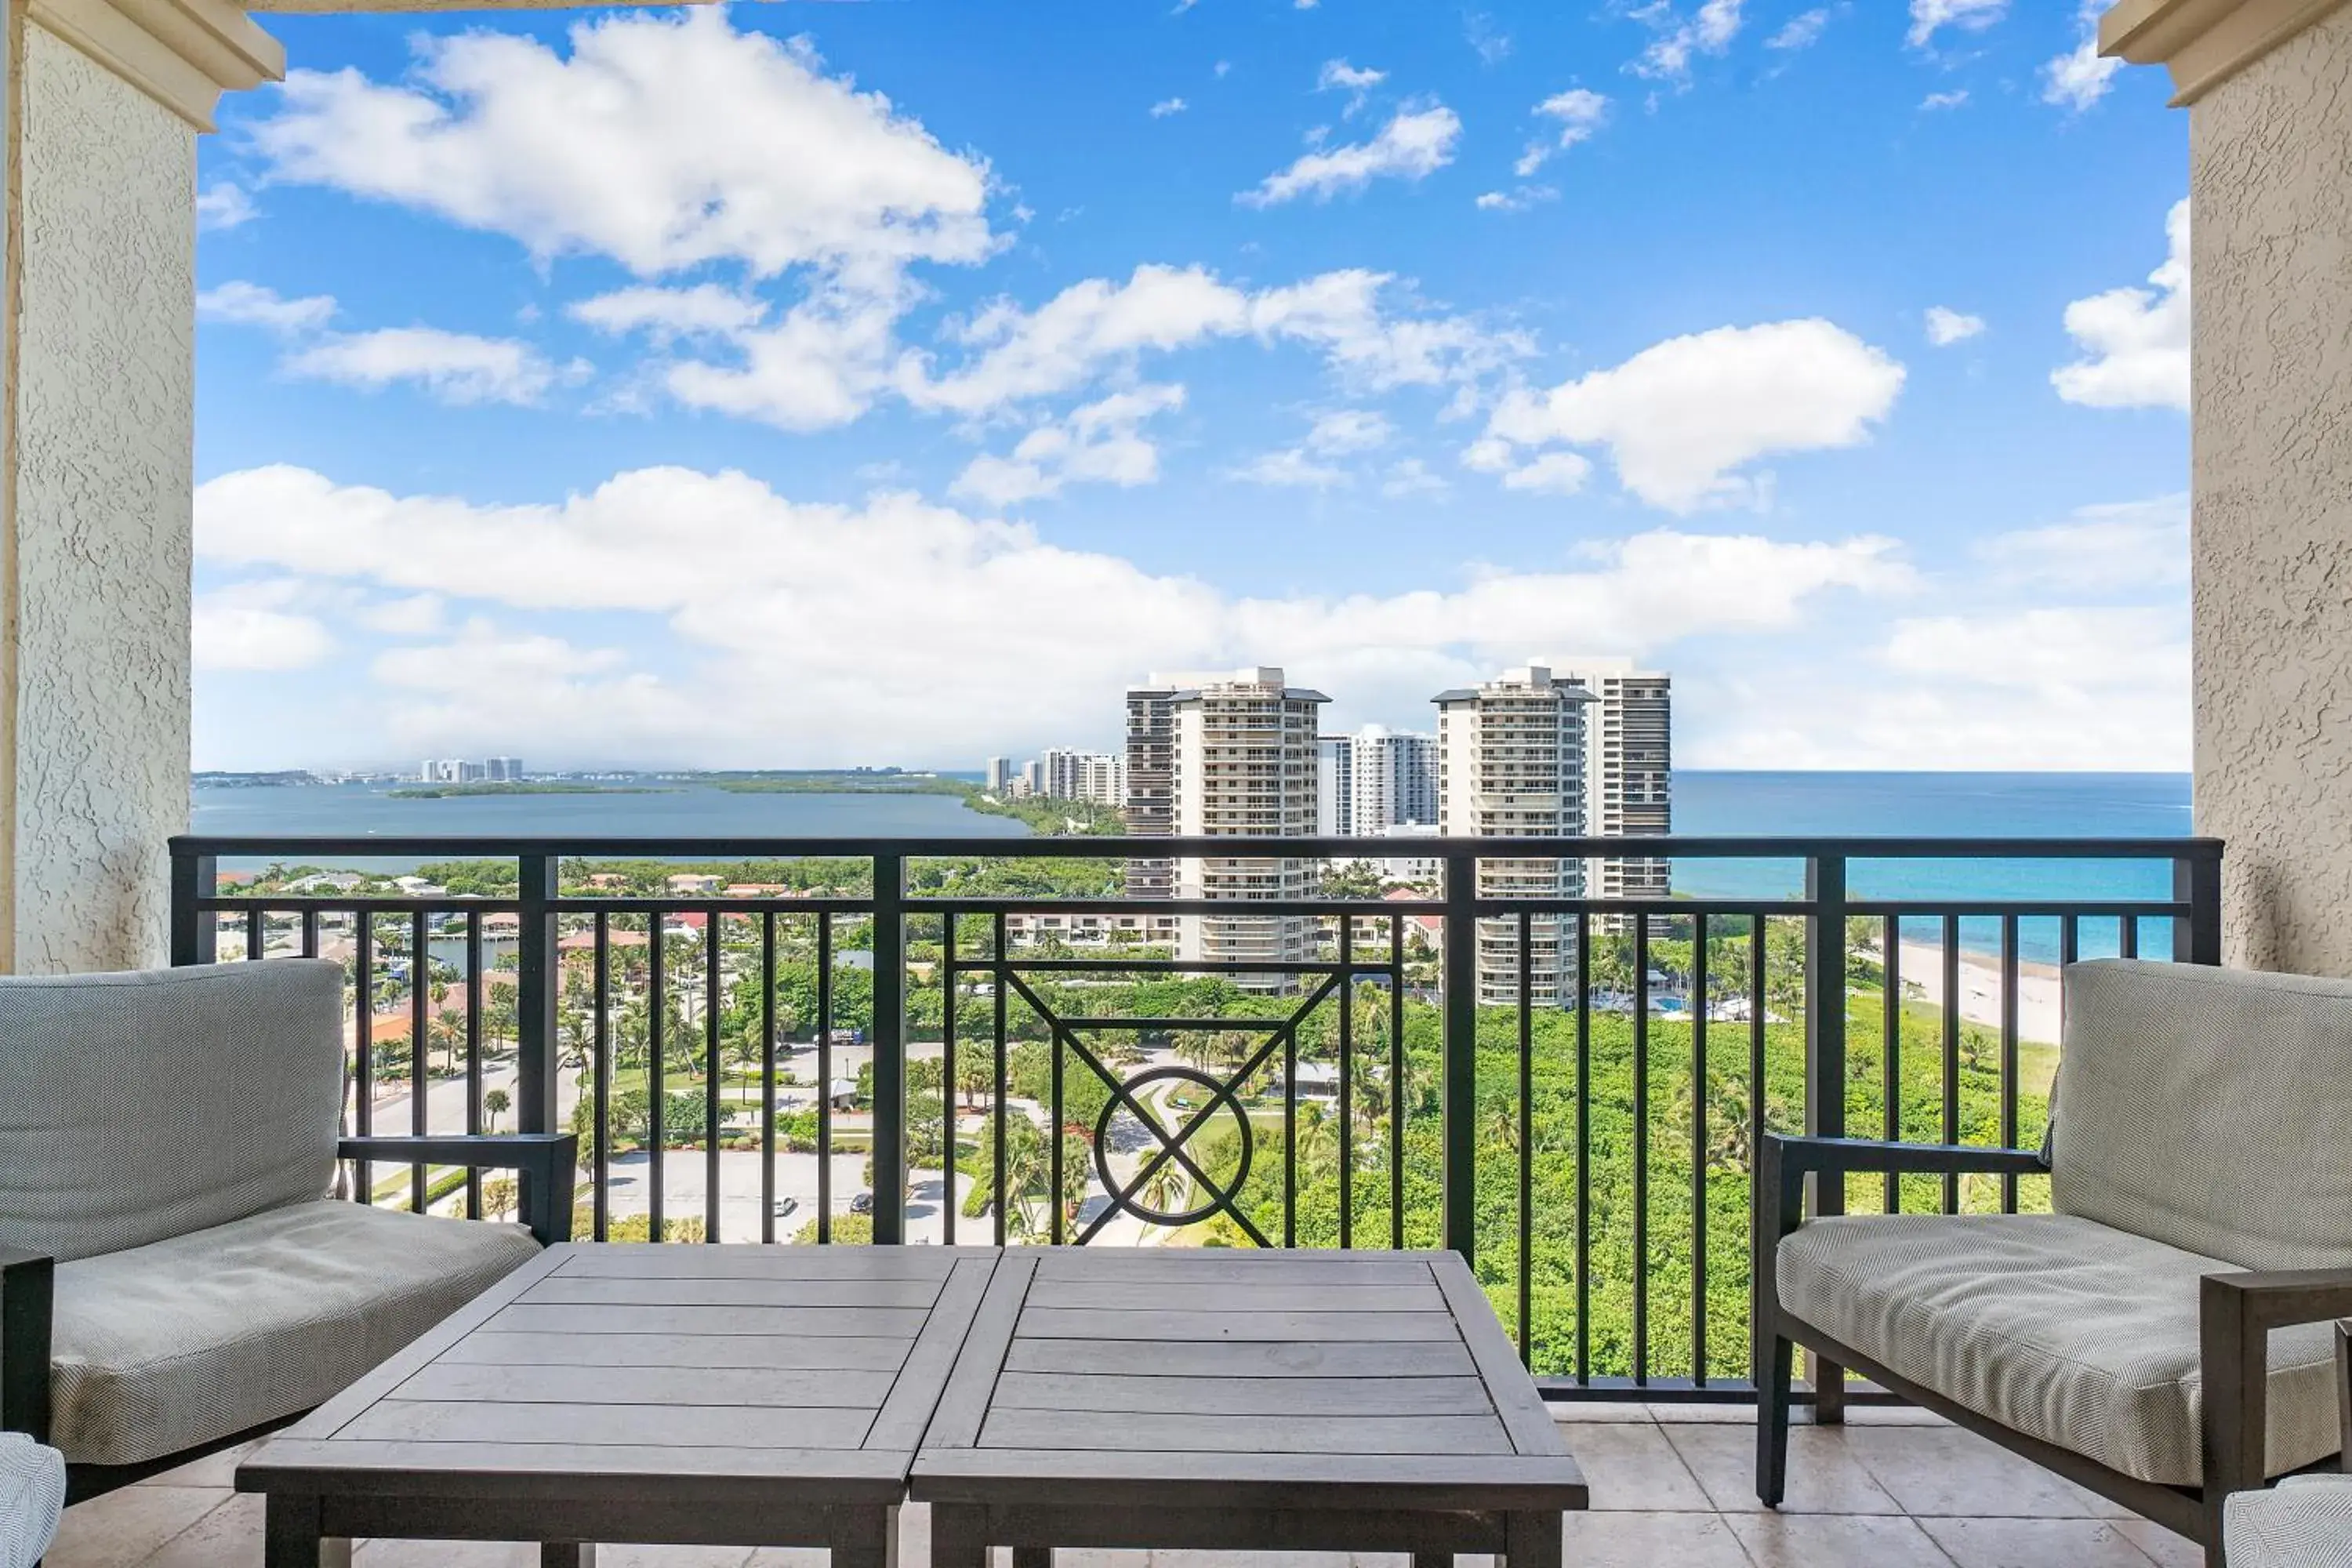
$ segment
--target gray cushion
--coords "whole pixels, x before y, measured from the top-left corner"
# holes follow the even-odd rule
[[[2352,1478],[2337,1474],[2289,1477],[2272,1490],[2235,1493],[2227,1501],[2225,1536],[2231,1568],[2352,1568]]]
[[[66,1476],[63,1458],[56,1449],[42,1446],[19,1434],[0,1432],[0,1568],[35,1568],[55,1535],[64,1507]]]
[[[2183,1486],[2201,1483],[2200,1279],[2230,1265],[2071,1215],[1857,1215],[1811,1221],[1780,1244],[1777,1265],[1780,1300],[1794,1316],[1891,1371],[2000,1423],[2146,1480]],[[2268,1472],[2279,1475],[2338,1451],[2332,1323],[2274,1331],[2269,1341]]]
[[[70,1260],[140,1246],[325,1194],[331,1182],[342,1073],[341,970],[333,963],[293,959],[133,973],[0,979],[0,1241]]]
[[[52,1439],[76,1462],[122,1464],[157,1458],[299,1413],[327,1399],[537,1253],[537,1245],[520,1226],[410,1215],[324,1200],[271,1210],[193,1235],[58,1266],[56,1274]]]
[[[2352,983],[2207,967],[2116,960],[2071,965],[2064,976],[2066,1008],[2052,1150],[2053,1208],[2252,1269],[2352,1267]]]

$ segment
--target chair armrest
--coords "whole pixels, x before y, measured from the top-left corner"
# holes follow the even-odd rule
[[[2259,1488],[2266,1484],[2268,1335],[2275,1329],[2322,1322],[2352,1315],[2352,1268],[2220,1273],[2204,1276],[2200,1283],[2200,1348],[2205,1497],[2209,1510],[2218,1509],[2230,1492]],[[2352,1403],[2352,1395],[2340,1395],[2339,1410]],[[2339,1328],[2339,1373],[2344,1365]]]
[[[50,1422],[49,1390],[52,1333],[53,1260],[47,1256],[0,1244],[0,1431],[16,1431],[43,1443],[48,1438]]]
[[[535,1237],[544,1246],[570,1240],[578,1140],[576,1133],[552,1133],[401,1136],[387,1135],[343,1136],[338,1141],[338,1159],[516,1170],[520,1176],[519,1212]]]
[[[2338,1321],[2336,1332],[2336,1381],[2339,1413],[2339,1429],[2344,1450],[2339,1456],[2339,1468],[2352,1474],[2352,1323]]]
[[[1762,1222],[1770,1221],[1769,1238],[1772,1243],[1795,1230],[1801,1221],[1802,1180],[1807,1174],[1863,1173],[1949,1174],[1971,1173],[2021,1175],[2048,1173],[2038,1152],[1996,1147],[1918,1143],[1766,1133],[1756,1186],[1760,1237],[1766,1234]]]

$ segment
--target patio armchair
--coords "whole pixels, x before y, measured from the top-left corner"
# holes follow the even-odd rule
[[[1800,1345],[2202,1544],[2212,1568],[2224,1563],[2223,1514],[2228,1497],[2326,1459],[2343,1447],[2330,1321],[2352,1312],[2352,983],[2116,959],[2076,964],[2064,972],[2065,1025],[2046,1152],[1768,1136],[1758,1171],[1759,1497],[1776,1507],[1784,1494],[1793,1349]],[[1832,1215],[1802,1222],[1805,1177],[1838,1191],[1847,1173],[2049,1174],[2052,1214]]]
[[[576,1141],[572,1134],[409,1138],[340,1136],[346,1079],[341,968],[334,963],[289,959],[119,974],[0,979],[0,1427],[53,1444],[66,1455],[70,1499],[89,1497],[278,1426],[326,1399],[570,1230]],[[392,1212],[331,1195],[341,1159],[517,1170],[521,1226]]]
[[[2236,1493],[2228,1500],[2225,1534],[2230,1560],[2235,1568],[2352,1568],[2352,1474],[2305,1473],[2287,1477],[2272,1489]],[[2352,1457],[2352,1323],[2337,1324],[2337,1384],[2347,1455]]]

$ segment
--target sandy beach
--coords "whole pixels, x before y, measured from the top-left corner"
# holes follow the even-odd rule
[[[2060,979],[2056,965],[2021,961],[2019,966],[2018,1032],[2021,1041],[2056,1045],[2060,1039]],[[1963,950],[1959,968],[1960,1010],[1965,1019],[1997,1028],[2001,1021],[2001,973],[1996,959]],[[1907,996],[1938,1006],[1945,1003],[1943,951],[1934,943],[1904,941],[1900,947],[1900,978]]]

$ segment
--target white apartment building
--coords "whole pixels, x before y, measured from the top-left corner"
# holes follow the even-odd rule
[[[1425,733],[1394,731],[1381,726],[1370,726],[1350,738],[1352,836],[1376,837],[1401,825],[1433,825],[1439,821],[1439,754],[1436,736]]]
[[[1631,659],[1581,658],[1553,667],[1555,678],[1579,686],[1597,699],[1590,712],[1586,778],[1589,836],[1609,837],[1662,836],[1671,833],[1672,711],[1671,676],[1636,668]],[[1586,866],[1586,886],[1597,899],[1666,899],[1671,889],[1671,862],[1664,858],[1593,858]]]
[[[1354,834],[1353,736],[1320,736],[1317,742],[1319,772],[1316,831],[1318,837],[1349,837]]]
[[[1124,806],[1126,799],[1126,759],[1118,753],[1099,753],[1056,748],[1048,750],[1042,759],[1046,797],[1079,801],[1110,806]]]
[[[1128,690],[1125,775],[1125,817],[1127,833],[1134,837],[1167,837],[1174,833],[1174,685],[1155,678],[1150,685]],[[1174,896],[1173,860],[1132,858],[1126,863],[1125,891],[1129,898],[1171,898]]]
[[[1447,691],[1433,699],[1439,710],[1440,827],[1445,837],[1540,837],[1581,836],[1588,826],[1588,711],[1597,701],[1591,693],[1545,666],[1510,670],[1480,687]],[[1585,865],[1580,858],[1480,860],[1477,887],[1481,898],[1576,898],[1585,891]],[[1573,923],[1568,916],[1545,915],[1532,920],[1527,959],[1531,998],[1538,1006],[1573,1005]],[[1477,985],[1482,1005],[1515,1005],[1521,993],[1518,920],[1499,916],[1480,921],[1477,937]]]
[[[1013,767],[1010,758],[1003,756],[992,756],[986,759],[984,769],[984,790],[1001,798],[1008,795],[1013,778]]]
[[[1173,829],[1178,837],[1308,837],[1316,831],[1319,804],[1318,714],[1328,699],[1322,692],[1287,687],[1281,668],[1262,667],[1172,693]],[[1310,958],[1318,923],[1309,916],[1202,916],[1184,921],[1183,955],[1213,962],[1297,962]],[[1312,858],[1186,858],[1175,865],[1176,898],[1243,901],[1310,898],[1318,885],[1318,866]],[[1289,978],[1271,975],[1257,983],[1268,989],[1287,989]]]

